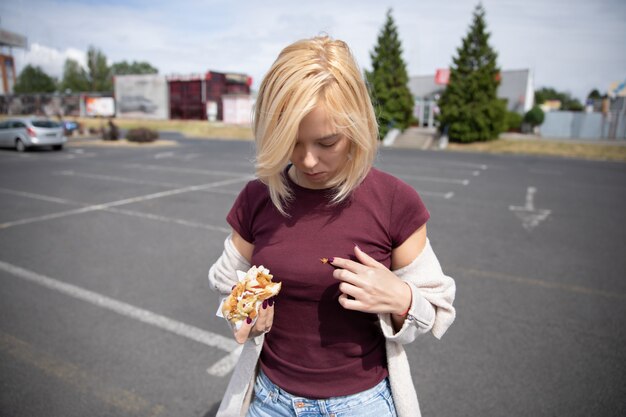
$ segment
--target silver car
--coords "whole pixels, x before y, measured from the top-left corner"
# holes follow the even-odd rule
[[[20,118],[5,119],[0,121],[0,146],[15,148],[18,152],[22,152],[30,148],[47,146],[51,146],[55,150],[61,150],[67,141],[62,124],[58,122],[44,118],[30,117],[22,117]]]

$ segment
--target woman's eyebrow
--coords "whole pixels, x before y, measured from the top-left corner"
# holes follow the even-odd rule
[[[317,141],[321,141],[329,139],[332,139],[339,135],[339,133],[333,133],[328,135],[315,139]]]

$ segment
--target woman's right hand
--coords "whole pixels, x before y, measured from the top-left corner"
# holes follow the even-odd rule
[[[259,310],[257,319],[254,324],[244,321],[242,325],[239,329],[234,331],[234,335],[237,342],[241,344],[245,343],[248,339],[253,338],[270,331],[272,326],[274,314],[274,302],[273,297],[267,300],[264,300]]]

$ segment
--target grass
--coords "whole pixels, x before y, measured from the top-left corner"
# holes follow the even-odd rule
[[[508,154],[541,155],[584,159],[626,162],[626,141],[618,141],[614,144],[581,142],[571,141],[567,142],[550,139],[506,139],[502,138],[497,140],[486,142],[480,142],[468,144],[449,143],[447,150],[457,151]]]
[[[128,129],[143,127],[159,131],[176,131],[188,137],[197,138],[249,140],[253,138],[250,126],[229,125],[219,122],[209,122],[205,120],[157,120],[135,119],[125,119],[117,118],[113,121],[119,128]],[[81,118],[70,118],[83,124],[86,129],[91,127],[98,128],[102,126],[106,127],[107,119]]]

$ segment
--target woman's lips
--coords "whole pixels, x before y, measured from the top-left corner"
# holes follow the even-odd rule
[[[317,178],[324,174],[322,173],[324,172],[320,172],[316,173],[305,173],[306,176],[310,178]]]

